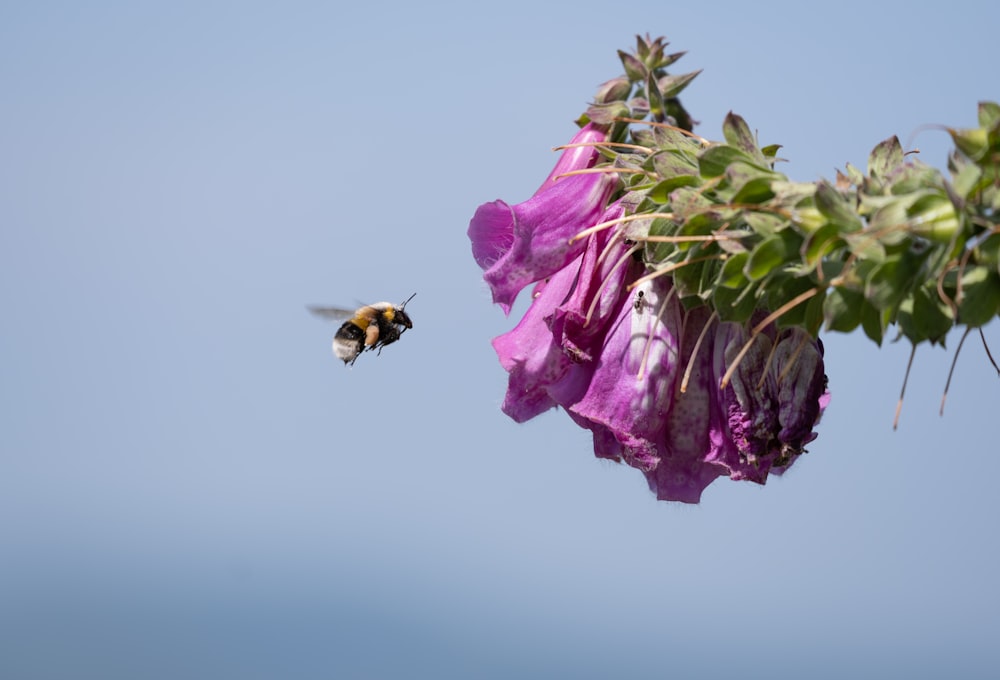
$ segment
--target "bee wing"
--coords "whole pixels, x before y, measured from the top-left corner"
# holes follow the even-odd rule
[[[337,320],[350,318],[354,315],[355,310],[333,307],[309,306],[307,308],[311,313],[328,320]]]

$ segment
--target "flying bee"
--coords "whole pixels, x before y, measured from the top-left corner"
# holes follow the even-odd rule
[[[376,350],[380,353],[382,348],[397,341],[406,330],[412,328],[412,322],[409,315],[405,312],[405,307],[415,294],[399,305],[388,302],[380,302],[362,306],[355,310],[327,307],[309,307],[310,311],[319,316],[329,319],[347,319],[338,330],[333,340],[332,347],[335,355],[347,364],[353,364],[364,350]]]

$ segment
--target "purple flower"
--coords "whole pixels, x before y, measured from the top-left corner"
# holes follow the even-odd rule
[[[585,228],[597,223],[617,185],[617,179],[613,174],[599,173],[560,177],[568,172],[592,167],[600,156],[594,147],[586,146],[566,149],[550,175],[530,199],[513,207],[501,200],[481,205],[472,219],[468,231],[475,260],[485,270],[484,279],[491,286],[494,301],[508,313],[519,291],[531,283],[545,278],[562,268],[582,252],[584,245],[582,241],[571,244],[570,239]],[[606,141],[606,133],[602,128],[587,124],[570,143],[596,143]]]
[[[744,479],[763,484],[770,473],[780,474],[792,464],[803,451],[804,445],[816,437],[812,430],[829,400],[823,368],[821,343],[800,329],[787,329],[778,334],[772,326],[754,337],[749,350],[744,355],[726,388],[718,391],[717,399],[725,445],[719,447],[711,459],[725,467],[733,479]],[[732,322],[721,324],[716,332],[714,365],[717,373],[723,373],[749,339],[746,328]]]
[[[593,357],[599,354],[608,323],[620,305],[625,277],[639,268],[629,259],[623,262],[622,257],[629,249],[620,238],[610,239],[606,230],[586,239],[583,252],[548,278],[536,284],[532,294],[532,302],[524,317],[513,330],[492,341],[502,366],[509,372],[508,391],[501,409],[517,422],[523,422],[551,408],[569,401],[573,392],[567,385],[580,383],[579,370],[563,385],[571,369],[582,364],[591,365]],[[622,213],[617,207],[608,211],[601,219]]]
[[[791,465],[814,436],[812,430],[828,400],[820,344],[802,331],[767,328],[756,336],[724,389],[720,381],[750,338],[746,326],[730,322],[721,323],[706,305],[685,309],[666,275],[637,283],[647,270],[636,254],[640,247],[627,239],[623,229],[607,228],[572,243],[571,238],[595,224],[614,221],[627,213],[622,201],[610,202],[617,182],[612,175],[595,174],[558,178],[564,172],[593,166],[598,155],[590,147],[566,151],[547,180],[529,201],[511,207],[499,200],[479,207],[468,228],[475,260],[483,267],[495,301],[508,313],[517,293],[534,283],[530,307],[515,328],[492,341],[501,363],[510,376],[502,411],[520,423],[556,406],[562,407],[577,424],[591,431],[596,456],[623,462],[642,471],[657,498],[697,504],[704,489],[719,476],[760,483]],[[573,141],[601,141],[605,133],[588,125]]]

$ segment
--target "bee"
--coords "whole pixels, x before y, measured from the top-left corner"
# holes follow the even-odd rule
[[[388,302],[380,302],[362,306],[355,310],[327,307],[308,307],[313,314],[329,319],[338,319],[347,318],[335,335],[332,344],[334,354],[346,364],[352,365],[364,350],[378,350],[379,354],[382,348],[397,341],[406,330],[412,328],[412,320],[405,311],[405,307],[415,294],[399,305]]]

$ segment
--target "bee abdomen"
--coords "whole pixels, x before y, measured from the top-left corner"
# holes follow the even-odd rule
[[[333,341],[333,348],[335,355],[346,363],[351,363],[358,357],[364,348],[365,336],[365,331],[352,320],[344,323],[340,328],[336,334]]]

